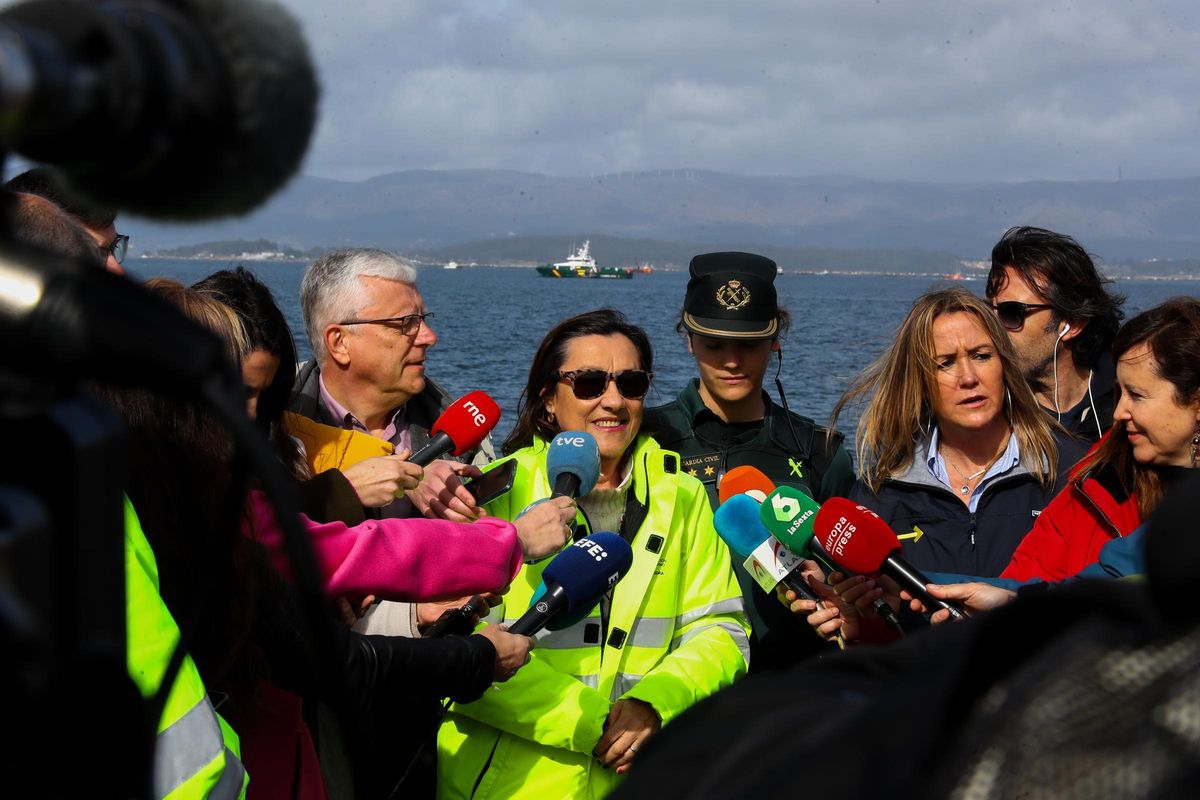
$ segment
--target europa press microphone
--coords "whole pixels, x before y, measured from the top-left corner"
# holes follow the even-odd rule
[[[544,569],[542,577],[547,592],[507,629],[514,634],[533,636],[549,624],[554,617],[560,614],[575,614],[581,609],[591,609],[600,597],[624,577],[632,564],[633,554],[629,544],[616,533],[597,532],[579,540],[558,554]]]
[[[813,558],[831,571],[835,565],[829,557],[814,540],[816,518],[822,506],[805,493],[791,487],[781,486],[765,499],[760,508],[760,519],[770,534],[792,552],[802,558]],[[904,633],[895,611],[881,598],[877,598],[873,604],[874,612],[893,630]]]
[[[869,509],[846,498],[834,497],[824,503],[817,514],[814,526],[817,541],[832,560],[847,571],[859,574],[885,573],[932,610],[945,609],[956,619],[964,618],[963,610],[954,603],[933,597],[926,589],[929,580],[900,556],[901,544],[897,536],[879,516]]]
[[[431,440],[407,460],[422,467],[448,453],[458,456],[478,446],[499,421],[501,410],[494,400],[483,391],[474,391],[463,396],[447,407],[430,428]]]

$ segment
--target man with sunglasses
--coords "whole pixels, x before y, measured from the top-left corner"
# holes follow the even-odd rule
[[[1106,289],[1109,280],[1099,274],[1090,255],[1071,237],[1036,227],[1015,227],[1008,230],[992,250],[986,295],[1016,350],[1020,367],[1042,407],[1068,430],[1086,441],[1096,442],[1111,425],[1114,406],[1115,371],[1108,353],[1124,313],[1120,310],[1125,298]]]
[[[56,173],[45,167],[35,167],[10,179],[5,187],[11,191],[35,195],[46,199],[67,213],[82,227],[105,254],[104,268],[116,274],[124,274],[122,263],[127,253],[129,240],[127,235],[118,234],[115,227],[116,215],[89,206],[69,193]]]

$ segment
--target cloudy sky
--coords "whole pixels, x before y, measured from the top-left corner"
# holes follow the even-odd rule
[[[824,0],[697,2],[693,0],[493,0],[418,2],[411,0],[281,0],[301,19],[321,72],[324,93],[321,125],[304,172],[353,180],[407,168],[504,168],[565,176],[665,168],[698,168],[745,174],[846,174],[879,179],[960,180],[1109,179],[1200,175],[1200,8],[1194,0]]]

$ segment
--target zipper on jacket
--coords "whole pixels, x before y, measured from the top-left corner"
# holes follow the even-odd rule
[[[970,521],[969,524],[969,530],[970,544],[973,552],[976,548],[976,536],[975,536],[977,528],[976,519],[976,512],[971,512],[969,516]]]
[[[503,733],[498,733],[492,748],[484,764],[475,781],[470,793],[470,797],[473,798],[478,790],[481,783],[489,769]]]

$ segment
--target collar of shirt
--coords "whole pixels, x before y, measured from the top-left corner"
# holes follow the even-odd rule
[[[988,470],[972,492],[970,497],[969,510],[974,513],[986,485],[1007,473],[1020,463],[1019,447],[1015,434],[1011,433],[1004,451]],[[961,485],[955,486],[947,471],[948,466],[938,450],[939,439],[939,429],[934,425],[926,457],[926,462],[931,475],[957,495]]]
[[[365,425],[343,406],[329,393],[322,376],[319,376],[320,397],[331,417],[337,420],[343,429],[354,430],[372,435]],[[400,406],[394,411],[388,424],[379,438],[392,443],[397,452],[412,446],[405,414],[405,406]]]

